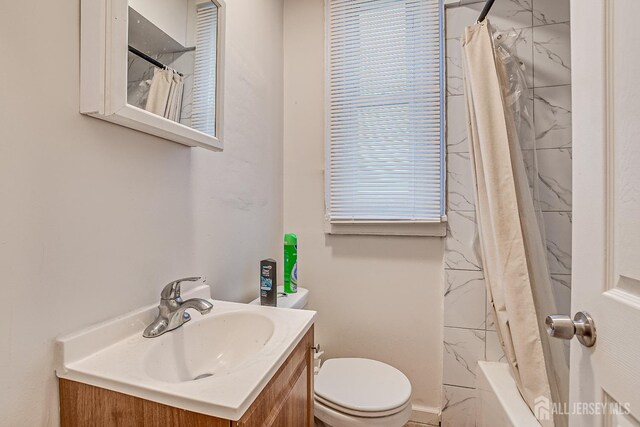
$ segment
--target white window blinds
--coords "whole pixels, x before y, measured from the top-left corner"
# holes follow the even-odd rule
[[[345,221],[408,221],[439,222],[443,215],[443,181],[441,65],[441,25],[439,0],[327,0],[328,95],[327,102],[328,172],[326,178],[328,220],[337,223]]]
[[[193,88],[192,127],[209,135],[216,135],[215,125],[216,121],[216,97],[217,39],[217,20],[218,10],[217,6],[210,2],[198,4],[196,15],[196,45]]]

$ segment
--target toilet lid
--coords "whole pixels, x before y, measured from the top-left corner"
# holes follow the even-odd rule
[[[397,369],[384,363],[374,360],[358,358],[340,358],[326,360],[315,378],[314,390],[316,395],[332,406],[359,412],[391,412],[396,409],[402,409],[411,397],[411,384],[405,375]]]

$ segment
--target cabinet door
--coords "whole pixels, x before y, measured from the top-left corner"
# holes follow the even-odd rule
[[[265,388],[240,420],[231,424],[236,427],[313,427],[313,356],[312,352],[313,340],[313,326],[302,339]]]
[[[308,394],[308,369],[305,367],[298,379],[291,389],[290,393],[272,425],[274,427],[310,426],[309,419]]]

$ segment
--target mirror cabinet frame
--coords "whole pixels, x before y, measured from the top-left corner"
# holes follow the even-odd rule
[[[223,151],[223,116],[225,5],[222,0],[211,0],[218,7],[216,90],[216,135],[212,136],[131,105],[127,103],[128,33],[128,0],[81,0],[80,105],[80,113],[115,123],[192,147],[200,147],[215,151]]]

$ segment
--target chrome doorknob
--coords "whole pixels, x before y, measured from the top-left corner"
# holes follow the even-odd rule
[[[596,331],[594,321],[588,313],[584,312],[577,312],[572,321],[569,316],[563,315],[551,315],[547,316],[545,321],[547,333],[552,337],[569,340],[576,336],[579,342],[585,346],[590,347],[594,345],[596,340]]]

